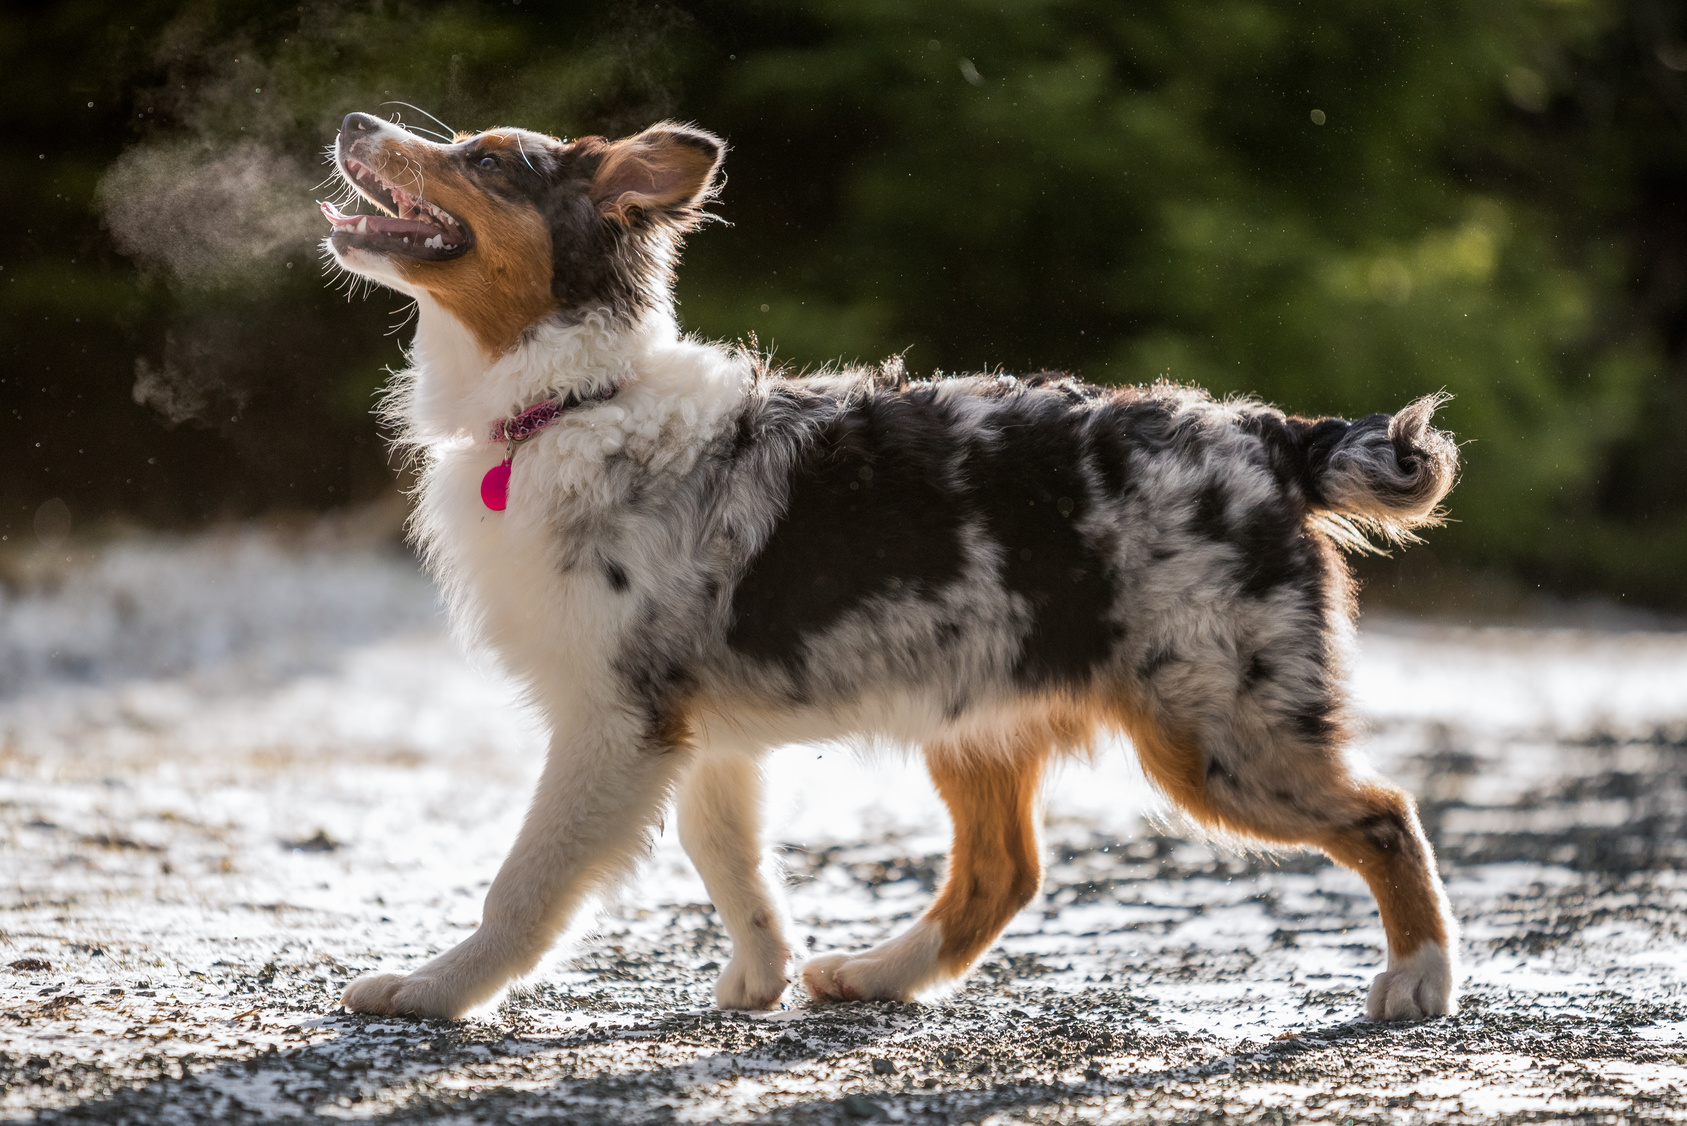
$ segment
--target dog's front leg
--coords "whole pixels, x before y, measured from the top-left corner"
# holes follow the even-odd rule
[[[714,989],[718,1006],[725,1009],[762,1010],[776,1008],[785,989],[791,952],[787,938],[788,923],[762,841],[763,777],[757,754],[703,750],[680,790],[677,804],[679,837],[702,878],[732,940],[733,952]]]
[[[621,713],[597,716],[583,725],[577,716],[568,733],[554,735],[543,775],[517,841],[489,890],[480,925],[471,937],[407,975],[385,974],[361,978],[347,987],[341,1002],[353,1012],[455,1018],[493,998],[513,978],[531,971],[589,894],[618,880],[635,862],[686,754],[664,735],[662,726]]]

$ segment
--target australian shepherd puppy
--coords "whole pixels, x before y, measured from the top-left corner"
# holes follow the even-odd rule
[[[413,531],[465,635],[492,648],[548,721],[549,754],[529,812],[470,938],[409,974],[362,977],[343,994],[350,1011],[456,1018],[531,970],[588,899],[629,874],[667,803],[735,947],[715,989],[722,1008],[777,1008],[794,956],[762,830],[762,756],[781,744],[839,739],[918,746],[954,823],[947,880],[923,919],[877,948],[809,958],[801,982],[816,1000],[909,999],[961,978],[1040,887],[1037,796],[1045,768],[1115,732],[1129,736],[1150,779],[1197,823],[1273,844],[1314,846],[1364,876],[1378,901],[1389,957],[1368,996],[1372,1018],[1410,1020],[1455,1010],[1456,927],[1411,798],[1348,762],[1342,667],[1355,611],[1341,547],[1431,523],[1456,474],[1455,444],[1430,425],[1436,399],[1354,421],[1294,418],[1249,399],[1218,401],[1185,386],[1102,388],[1059,376],[904,379],[896,366],[796,378],[767,368],[755,354],[679,334],[670,290],[677,251],[715,189],[725,145],[702,130],[665,123],[617,142],[500,128],[436,144],[366,114],[349,115],[336,141],[339,172],[379,214],[348,215],[329,204],[327,249],[342,268],[415,299],[417,336],[391,402],[401,441],[421,458]]]

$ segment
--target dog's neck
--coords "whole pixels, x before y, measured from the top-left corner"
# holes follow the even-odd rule
[[[516,347],[499,356],[489,355],[464,325],[426,296],[418,299],[418,328],[410,354],[410,367],[394,396],[392,413],[406,441],[427,444],[484,435],[490,421],[517,413],[548,398],[584,394],[627,381],[652,351],[678,342],[678,329],[670,310],[654,308],[630,326],[591,314],[571,324],[551,322],[534,326]]]

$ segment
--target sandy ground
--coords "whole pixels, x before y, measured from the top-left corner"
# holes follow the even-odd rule
[[[1310,854],[1250,855],[1197,841],[1159,810],[1120,746],[1094,771],[1067,769],[1048,787],[1047,887],[958,993],[925,1005],[812,1006],[793,988],[776,1014],[722,1014],[707,1007],[725,936],[669,831],[642,875],[582,938],[495,1008],[460,1023],[353,1018],[336,1008],[339,988],[357,973],[411,966],[469,933],[538,767],[538,732],[487,667],[463,657],[443,635],[428,588],[405,558],[356,539],[238,532],[185,541],[129,540],[67,561],[12,558],[0,614],[0,1121],[257,1122],[305,1116],[394,1121],[735,1122],[1684,1121],[1687,1109],[1687,634],[1660,632],[1442,628],[1384,619],[1366,623],[1356,685],[1370,758],[1418,793],[1465,931],[1466,1006],[1458,1017],[1395,1027],[1361,1020],[1363,991],[1384,957],[1375,908],[1358,879]],[[894,759],[863,764],[843,749],[788,748],[772,767],[795,918],[814,950],[860,947],[895,931],[922,910],[941,872],[945,818],[922,773]]]

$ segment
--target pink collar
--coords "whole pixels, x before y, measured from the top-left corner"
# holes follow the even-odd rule
[[[492,424],[489,435],[490,442],[497,443],[518,444],[533,436],[565,413],[589,402],[608,400],[619,390],[613,383],[597,390],[585,393],[570,392],[564,397],[541,402],[516,415],[500,419]]]
[[[501,512],[507,507],[509,485],[514,453],[517,446],[549,425],[564,414],[589,402],[599,402],[615,396],[618,388],[612,384],[583,395],[573,391],[563,397],[542,402],[516,415],[497,420],[490,428],[489,438],[492,443],[506,443],[506,456],[501,463],[487,471],[481,483],[481,498],[487,509]]]

